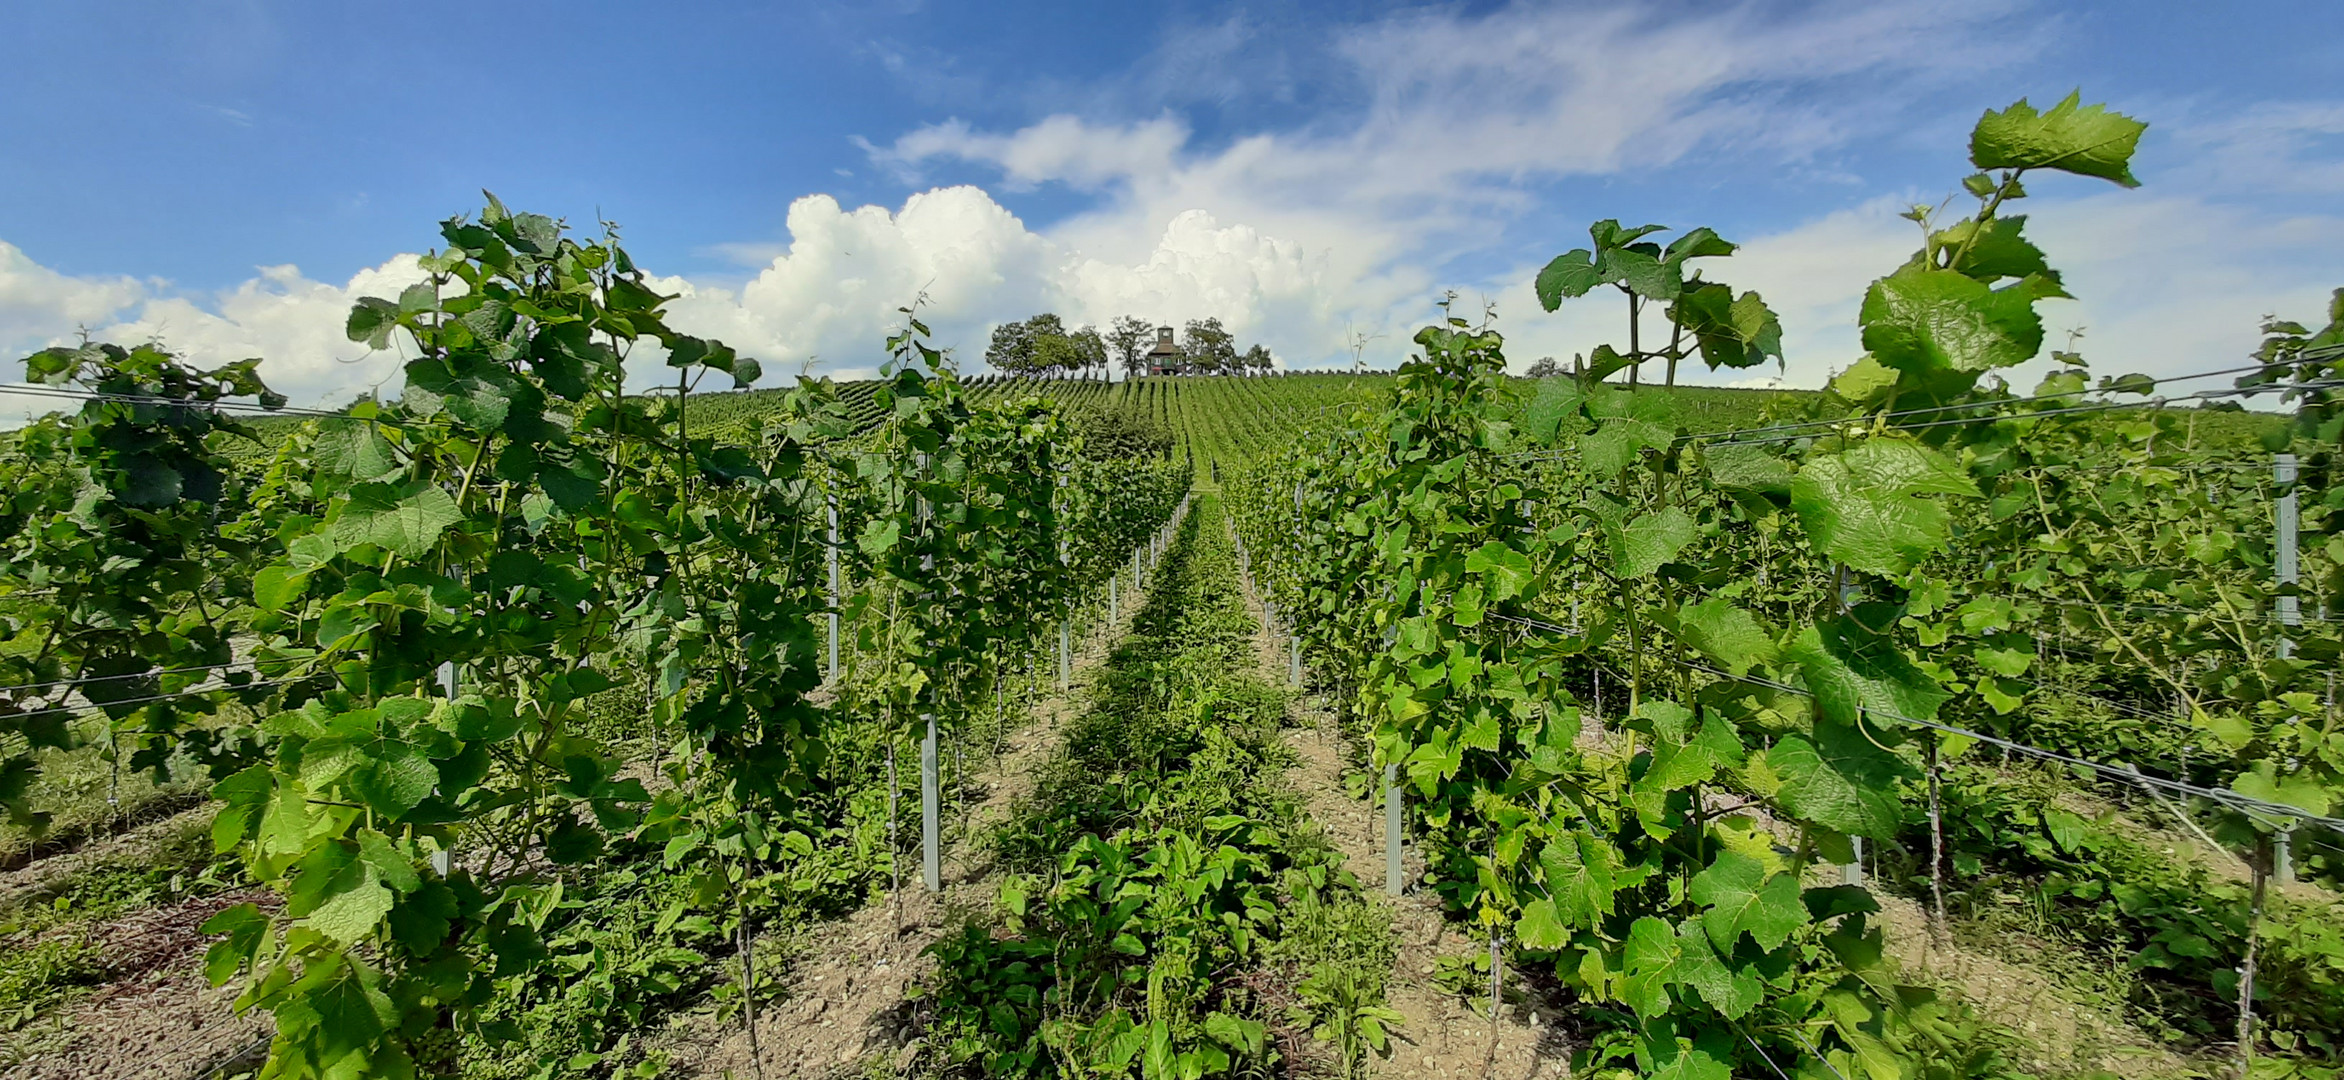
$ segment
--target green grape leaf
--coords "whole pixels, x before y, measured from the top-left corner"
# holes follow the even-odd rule
[[[1930,495],[1978,496],[1977,488],[1960,466],[1936,451],[1907,442],[1873,438],[1843,453],[1811,458],[1801,468],[1792,485],[1792,505],[1811,540],[1830,557],[1857,570],[1891,576],[1900,575],[1948,543],[1951,515]]]
[[[253,581],[254,606],[266,612],[284,612],[293,607],[305,593],[309,576],[308,571],[296,571],[286,565],[274,564],[263,568],[255,573]]]
[[[1562,431],[1565,421],[1575,418],[1584,397],[1574,380],[1559,378],[1539,379],[1537,390],[1525,407],[1520,431],[1530,443],[1538,445],[1551,444]]]
[[[1658,255],[1631,249],[1613,249],[1598,254],[1598,270],[1607,280],[1621,283],[1636,295],[1657,300],[1674,300],[1682,291],[1681,265],[1664,262]]]
[[[2043,251],[2022,235],[2027,218],[2023,214],[1988,219],[1982,230],[1975,218],[1968,218],[1935,234],[1933,241],[1940,249],[1958,253],[1958,260],[1946,268],[1990,284],[2005,278],[2026,278],[2039,275],[2054,291],[2043,295],[2064,296],[2056,290],[2060,280],[2058,273],[2049,266]]]
[[[2103,105],[2081,106],[2079,89],[2048,111],[2038,113],[2024,98],[2001,112],[1985,111],[1972,132],[1971,160],[1980,169],[2019,169],[2050,168],[2109,180],[2127,188],[2140,186],[2128,166],[2146,124],[2121,114],[2108,112]]]
[[[1651,1080],[1732,1080],[1731,1068],[1702,1049],[1680,1046],[1678,1040],[1671,1040],[1664,1045],[1647,1037],[1642,1039],[1646,1055],[1652,1059],[1655,1067],[1645,1075]]]
[[[1668,989],[1673,979],[1681,952],[1669,923],[1659,918],[1645,915],[1632,925],[1624,949],[1624,977],[1621,983],[1621,1000],[1642,1017],[1648,1019],[1665,1014],[1673,1003]]]
[[[1703,457],[1713,481],[1721,487],[1769,493],[1788,494],[1793,480],[1793,469],[1784,459],[1757,446],[1711,445],[1702,447]]]
[[[1655,700],[1645,702],[1635,715],[1651,721],[1652,737],[1650,763],[1633,784],[1627,801],[1636,810],[1646,830],[1663,837],[1673,830],[1667,825],[1667,794],[1713,779],[1719,766],[1742,762],[1745,750],[1729,724],[1713,711],[1697,732],[1687,730],[1694,714],[1674,702]]]
[[[1617,890],[1615,854],[1608,840],[1574,829],[1550,837],[1539,856],[1539,865],[1544,874],[1546,887],[1551,897],[1551,912],[1560,925],[1569,930],[1594,928],[1602,917],[1614,913],[1614,895]]]
[[[1571,941],[1568,929],[1557,912],[1555,900],[1540,897],[1524,905],[1515,927],[1515,937],[1521,946],[1535,950],[1554,950],[1563,948]]]
[[[1672,1003],[1669,986],[1688,987],[1712,1007],[1732,1020],[1745,1014],[1762,1000],[1763,990],[1754,970],[1729,970],[1719,958],[1695,920],[1673,930],[1666,921],[1648,915],[1632,925],[1625,949],[1622,995],[1625,1003],[1647,1019],[1667,1013]]]
[[[1625,579],[1637,579],[1651,576],[1696,537],[1697,527],[1692,518],[1674,505],[1640,515],[1633,521],[1620,524],[1616,517],[1602,520],[1615,576]]]
[[[355,944],[371,935],[391,908],[395,898],[370,863],[360,858],[351,844],[331,840],[319,846],[303,859],[287,904],[287,913],[305,918],[310,927],[344,945]]]
[[[1772,665],[1778,658],[1778,650],[1772,635],[1748,612],[1720,597],[1684,606],[1675,613],[1673,628],[1677,636],[1688,646],[1708,656],[1736,676],[1745,674],[1755,665]]]
[[[1694,258],[1732,255],[1739,246],[1724,240],[1710,228],[1704,226],[1695,228],[1683,234],[1669,244],[1664,252],[1664,261],[1677,265]]]
[[[1692,919],[1678,926],[1679,958],[1675,975],[1676,982],[1697,992],[1705,1003],[1729,1019],[1739,1019],[1764,1000],[1764,989],[1754,968],[1731,968],[1712,948],[1704,930]]]
[[[426,554],[446,529],[463,518],[452,496],[434,484],[422,483],[403,489],[380,482],[356,485],[329,525],[330,534],[343,549],[369,543],[413,560]]]
[[[1908,269],[1876,281],[1868,288],[1860,314],[1863,346],[1883,364],[1911,376],[1925,378],[1951,372],[1974,374],[2025,362],[2041,351],[2043,325],[2033,306],[2036,294],[2031,287],[2016,285],[2000,289],[1953,270]]]
[[[2232,790],[2251,798],[2300,808],[2317,815],[2326,815],[2332,803],[2331,794],[2316,774],[2301,772],[2281,777],[2273,761],[2257,761],[2231,783]]]
[[[1766,754],[1767,763],[1783,782],[1774,799],[1792,816],[1845,834],[1882,837],[1891,836],[1903,821],[1898,779],[1917,775],[1903,759],[1881,748],[1863,733],[1850,726],[1822,720],[1810,736],[1794,734],[1778,740]]]
[[[200,932],[209,935],[225,935],[225,940],[214,942],[206,952],[205,970],[208,981],[214,986],[223,985],[246,964],[254,961],[260,951],[271,944],[273,939],[271,921],[253,903],[242,903],[220,910],[199,926]]]
[[[392,936],[416,953],[428,955],[445,942],[454,920],[461,910],[457,897],[452,889],[439,881],[429,881],[400,898],[387,917]]]
[[[391,335],[398,329],[400,310],[397,304],[379,297],[361,297],[355,303],[346,321],[346,335],[349,341],[366,343],[370,349],[380,350],[389,348]]]
[[[379,987],[380,975],[361,967],[354,958],[341,957],[346,966],[329,981],[310,989],[303,1002],[316,1014],[315,1032],[319,1042],[321,1063],[333,1064],[374,1051],[374,1044],[398,1019],[398,1009]],[[320,1071],[328,1075],[350,1075],[364,1071],[364,1064],[352,1062],[358,1068],[346,1072],[347,1065]]]
[[[1928,675],[1911,662],[1888,636],[1871,632],[1852,618],[1833,616],[1802,632],[1788,651],[1788,658],[1798,665],[1808,691],[1813,694],[1823,715],[1840,724],[1854,724],[1868,711],[1875,725],[1903,719],[1934,720],[1939,706],[1950,696]]]
[[[1674,431],[1662,425],[1640,420],[1607,418],[1600,422],[1596,430],[1578,438],[1578,447],[1589,470],[1600,476],[1612,475],[1634,464],[1644,449],[1665,450],[1674,442]]]
[[[1500,540],[1489,540],[1468,556],[1465,562],[1465,572],[1482,575],[1490,602],[1502,601],[1523,594],[1534,582],[1533,568],[1526,557]]]
[[[1769,874],[1757,860],[1730,850],[1720,852],[1715,862],[1692,879],[1687,896],[1709,909],[1701,916],[1704,930],[1720,955],[1731,956],[1740,935],[1746,933],[1762,948],[1772,952],[1809,920],[1794,874]]]
[[[314,461],[320,470],[330,475],[365,481],[382,479],[401,467],[393,448],[372,422],[351,420],[324,424],[318,434],[314,450]]]
[[[1869,404],[1883,398],[1886,392],[1895,387],[1898,381],[1898,373],[1868,354],[1830,380],[1828,386],[1831,392],[1854,403]]]
[[[1535,290],[1544,309],[1550,312],[1557,311],[1562,299],[1582,296],[1605,281],[1593,262],[1592,253],[1586,249],[1574,249],[1553,259],[1537,276],[1534,283]]]

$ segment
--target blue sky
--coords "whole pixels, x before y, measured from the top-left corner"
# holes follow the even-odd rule
[[[2083,301],[2051,314],[2105,370],[2177,371],[2217,366],[2251,342],[2261,313],[2310,314],[2344,268],[2344,4],[1947,3],[1570,4],[560,4],[26,3],[0,45],[0,348],[17,355],[87,327],[111,337],[155,337],[207,360],[265,355],[272,380],[305,400],[330,401],[395,378],[397,362],[339,341],[338,322],[353,296],[401,285],[442,218],[477,207],[479,189],[580,224],[617,219],[639,262],[673,279],[679,319],[767,358],[769,370],[868,371],[895,309],[925,289],[940,336],[973,357],[991,324],[1046,309],[1086,322],[1128,313],[1167,322],[1214,314],[1297,368],[1346,361],[1362,336],[1368,360],[1390,364],[1443,288],[1495,304],[1518,359],[1580,351],[1622,333],[1609,307],[1546,315],[1527,300],[1528,275],[1602,216],[1714,227],[1749,246],[1710,275],[1762,291],[1784,312],[1791,382],[1812,385],[1854,358],[1854,301],[1914,245],[1896,210],[1955,189],[1969,123],[2023,95],[2046,105],[2072,88],[2152,123],[2136,163],[2141,190],[2055,177],[2035,186],[2034,229]]]

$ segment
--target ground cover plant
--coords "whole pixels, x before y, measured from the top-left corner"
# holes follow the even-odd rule
[[[1000,1076],[1222,1076],[1295,1068],[1296,1047],[1276,1032],[1317,1034],[1344,1076],[1390,1045],[1381,987],[1391,961],[1389,933],[1331,847],[1304,819],[1278,777],[1288,762],[1279,737],[1286,696],[1249,672],[1256,625],[1244,608],[1218,503],[1208,497],[1183,524],[1129,637],[1116,646],[1096,693],[1025,804],[994,839],[1014,873],[1002,886],[998,922],[973,921],[931,949],[939,961],[934,984],[923,990],[952,1074]]]

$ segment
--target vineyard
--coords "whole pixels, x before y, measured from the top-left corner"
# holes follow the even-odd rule
[[[1970,215],[1915,210],[1921,249],[1871,284],[1860,317],[1865,354],[1818,392],[1630,386],[1617,369],[1730,353],[1603,345],[1578,373],[1512,378],[1499,331],[1446,307],[1399,371],[1092,380],[965,376],[907,308],[879,379],[761,389],[757,362],[677,329],[624,248],[499,204],[443,224],[425,283],[354,306],[349,337],[410,357],[397,401],[299,410],[269,390],[263,360],[201,371],[157,345],[46,349],[7,392],[57,406],[0,441],[0,1072],[23,1077],[1639,1077],[1804,1080],[2344,1076],[2344,729],[2337,707],[2344,289],[2321,321],[2266,323],[2261,351],[2170,376],[2098,374],[2068,351],[2028,390],[1997,374],[2044,356],[2042,306],[2067,291],[2011,206],[2033,186],[2131,181],[2139,122],[2072,99],[1987,113],[1971,138]],[[1609,283],[1712,343],[1756,297],[1693,319],[1709,288],[1683,262],[1733,250],[1706,229],[1664,246],[1607,220],[1538,277],[1548,309]],[[630,391],[628,357],[661,359],[673,383]]]

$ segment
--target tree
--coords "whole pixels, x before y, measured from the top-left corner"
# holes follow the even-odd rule
[[[994,329],[985,354],[985,362],[996,371],[1014,375],[1027,375],[1033,372],[1033,346],[1028,322],[1016,321],[999,325]]]
[[[998,371],[1024,376],[1075,372],[1088,363],[1084,349],[1067,330],[1061,318],[1053,313],[1042,313],[1022,322],[1008,323],[996,328],[986,351],[986,362]]]
[[[1245,352],[1240,362],[1242,367],[1249,372],[1267,373],[1273,368],[1273,361],[1271,355],[1263,345],[1256,343]]]
[[[1223,327],[1219,319],[1215,317],[1201,320],[1190,320],[1185,327],[1182,345],[1185,360],[1195,372],[1210,374],[1234,370],[1239,360],[1232,337]]]
[[[1129,377],[1135,377],[1145,373],[1148,353],[1153,346],[1156,327],[1147,321],[1129,315],[1116,317],[1104,340]]]
[[[1526,374],[1530,378],[1542,378],[1549,377],[1559,374],[1559,365],[1553,356],[1542,356],[1531,365]]]
[[[1109,367],[1109,355],[1108,348],[1099,331],[1094,327],[1086,326],[1074,332],[1068,339],[1072,347],[1077,366],[1087,376],[1088,369],[1097,368],[1103,371]]]

